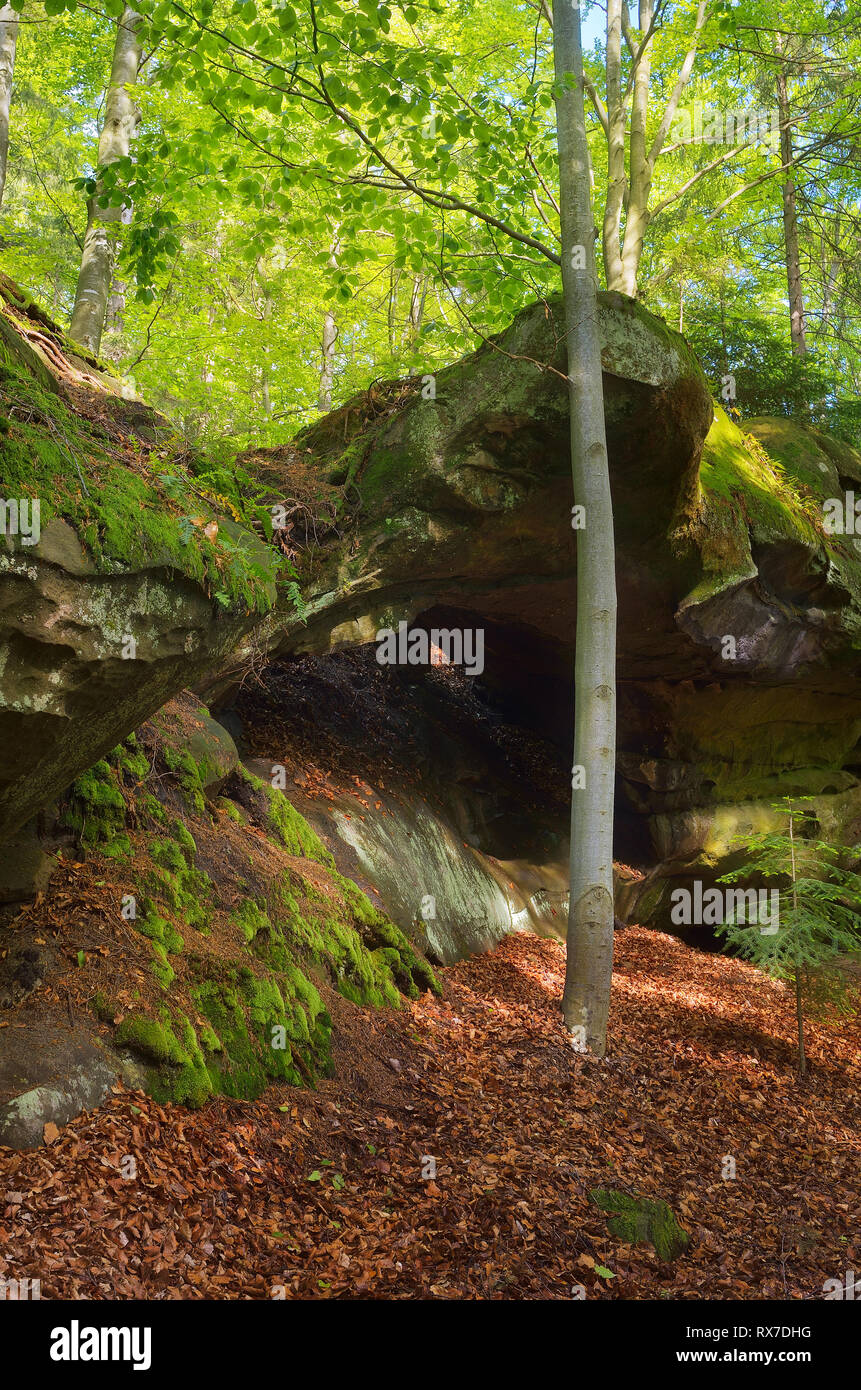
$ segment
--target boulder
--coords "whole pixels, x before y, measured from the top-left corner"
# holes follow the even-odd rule
[[[713,403],[700,368],[684,338],[619,294],[600,297],[607,435],[615,511],[618,591],[619,857],[664,877],[721,872],[754,806],[769,814],[772,802],[786,793],[816,795],[822,815],[853,836],[855,823],[838,802],[858,788],[861,769],[861,692],[857,680],[861,634],[861,541],[828,532],[823,523],[825,502],[861,482],[861,453],[797,421],[756,419],[738,425]],[[434,378],[377,386],[303,432],[288,450],[257,451],[246,459],[277,500],[301,495],[320,523],[315,529],[292,513],[284,534],[297,562],[305,609],[283,608],[266,621],[266,642],[273,653],[319,653],[374,641],[378,631],[406,621],[414,626],[481,627],[485,637],[485,681],[508,701],[517,718],[553,734],[566,752],[570,744],[576,570],[563,329],[558,300],[525,308],[506,332]],[[643,891],[626,882],[621,917],[663,920],[651,879]],[[311,474],[317,490],[300,491]]]
[[[0,284],[0,738],[4,750],[0,772],[0,841],[11,835],[175,693],[229,653],[272,604],[271,553],[255,534],[218,510],[188,471],[177,465],[168,473],[158,451],[168,424],[140,402],[106,386],[100,371],[77,356],[55,326],[4,279]]]

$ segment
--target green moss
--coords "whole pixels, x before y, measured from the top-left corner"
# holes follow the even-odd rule
[[[230,922],[240,927],[244,937],[246,944],[251,944],[260,933],[271,933],[271,924],[268,916],[257,903],[247,899],[230,914]]]
[[[95,1015],[101,1022],[112,1023],[118,1011],[116,1004],[102,991],[98,989],[91,1000],[91,1006]]]
[[[140,799],[138,804],[142,812],[161,825],[167,824],[167,813],[162,803],[154,796],[149,793],[144,793]]]
[[[329,1055],[331,1023],[314,988],[296,971],[279,979],[261,978],[240,970],[232,980],[208,980],[194,987],[192,996],[199,1011],[205,1017],[220,1047],[210,1064],[218,1090],[233,1096],[252,1098],[260,1093],[270,1080],[284,1080],[297,1085],[319,1073],[332,1070]],[[301,1055],[293,1051],[301,1047]]]
[[[349,880],[334,872],[332,877],[344,901],[340,904],[298,876],[285,875],[274,885],[269,906],[270,932],[259,948],[271,965],[282,970],[293,960],[308,960],[324,971],[341,994],[359,1005],[400,1007],[402,994],[415,998],[424,989],[440,990],[431,968],[414,951],[404,934],[371,904],[364,894]],[[309,907],[301,911],[293,888],[299,884]]]
[[[146,891],[189,926],[203,932],[209,931],[213,907],[214,891],[212,882],[208,875],[187,861],[197,851],[194,839],[178,821],[173,823],[174,834],[182,838],[158,838],[150,845],[150,855],[156,867],[144,879],[143,886]]]
[[[183,937],[170,922],[156,913],[152,905],[145,901],[142,905],[144,909],[144,915],[136,919],[134,924],[139,931],[171,954],[177,954],[183,951],[184,943]]]
[[[170,1025],[162,1021],[158,1021],[143,1014],[130,1015],[121,1022],[115,1033],[116,1044],[127,1046],[148,1060],[158,1064],[180,1064],[187,1059]]]
[[[75,831],[80,844],[87,849],[97,849],[110,857],[126,857],[130,852],[130,843],[126,828],[126,803],[117,783],[116,772],[105,759],[99,761],[74,781],[68,795],[67,804],[61,816],[61,823]]]
[[[637,1198],[615,1189],[596,1188],[589,1191],[590,1200],[603,1211],[610,1214],[608,1230],[626,1243],[650,1242],[661,1260],[671,1261],[683,1254],[689,1243],[689,1237],[666,1202],[660,1199]]]
[[[823,502],[840,491],[838,468],[845,468],[850,479],[861,472],[861,456],[844,444],[837,452],[826,447],[826,438],[794,421],[751,420],[749,433],[743,434],[719,406],[703,448],[697,495],[685,501],[671,538],[677,555],[692,549],[700,556],[702,577],[680,605],[686,609],[757,575],[751,546],[785,541],[808,549],[836,596],[847,589],[856,602],[846,618],[858,628],[856,645],[861,645],[861,627],[851,615],[861,603],[861,559],[837,536],[828,536],[823,523]]]
[[[198,816],[203,816],[205,809],[205,790],[201,771],[194,759],[187,749],[179,749],[166,745],[164,749],[164,757],[167,767],[176,777],[188,807]]]
[[[116,747],[110,756],[111,763],[131,782],[138,784],[146,780],[150,771],[149,761],[144,753],[138,749],[136,736],[133,732],[124,742]]]
[[[216,1053],[223,1052],[223,1045],[220,1039],[215,1032],[208,1024],[203,1024],[199,1030],[199,1038],[201,1047],[205,1052],[212,1053]]]
[[[314,860],[330,868],[334,868],[334,859],[307,822],[293,806],[284,793],[255,779],[259,787],[263,788],[268,798],[268,813],[269,827],[278,841],[290,854]]]
[[[175,972],[169,962],[166,950],[159,942],[153,942],[153,953],[152,972],[160,985],[166,992],[176,977]]]
[[[12,330],[0,334],[0,393],[15,408],[3,445],[3,482],[12,495],[40,498],[42,529],[57,515],[72,524],[99,570],[112,573],[128,567],[163,566],[176,570],[239,611],[266,613],[274,602],[275,555],[259,546],[254,537],[221,516],[214,541],[191,518],[213,519],[216,515],[185,468],[174,465],[172,471],[157,457],[140,473],[110,457],[114,447],[105,433],[76,415],[59,396],[49,374]]]

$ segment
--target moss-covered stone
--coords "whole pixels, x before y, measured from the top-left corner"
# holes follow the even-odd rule
[[[274,836],[290,854],[315,860],[330,868],[334,868],[334,858],[305,820],[281,791],[254,779],[267,795],[269,803],[269,826]]]
[[[196,852],[196,843],[182,822],[174,821],[171,826],[172,836],[155,839],[150,846],[150,856],[155,867],[145,875],[142,886],[147,896],[143,902],[145,912],[157,920],[164,916],[158,904],[173,917],[201,932],[209,931],[213,907],[214,890],[211,878],[191,862]]]
[[[589,1191],[590,1200],[609,1216],[608,1230],[626,1243],[650,1243],[663,1261],[673,1261],[687,1250],[690,1238],[667,1203],[661,1199],[637,1198],[616,1189],[598,1187]]]
[[[67,407],[46,372],[36,372],[23,340],[7,335],[0,340],[0,389],[4,400],[16,409],[3,443],[3,474],[7,495],[40,499],[43,528],[55,515],[71,523],[99,570],[110,572],[120,567],[163,565],[224,596],[227,604],[262,613],[270,609],[274,596],[275,555],[264,550],[253,536],[222,520],[212,540],[199,522],[217,519],[216,509],[201,496],[200,488],[183,468],[175,466],[168,476],[167,466],[138,471],[114,460],[107,436]]]
[[[189,808],[195,815],[202,815],[205,810],[205,789],[201,770],[189,751],[184,748],[176,748],[166,745],[163,751],[166,766],[175,776]]]
[[[118,785],[115,771],[107,761],[101,759],[74,781],[70,790],[65,808],[61,816],[61,822],[76,833],[79,843],[86,849],[97,848],[109,857],[120,858],[130,853],[130,841],[126,829],[126,803]]]

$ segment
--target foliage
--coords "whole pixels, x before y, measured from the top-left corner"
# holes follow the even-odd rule
[[[551,33],[538,8],[508,0],[432,0],[390,5],[342,0],[139,0],[146,22],[145,61],[134,95],[142,114],[132,157],[113,166],[103,181],[107,196],[128,206],[103,343],[103,353],[175,422],[182,442],[280,443],[315,416],[321,384],[321,339],[325,314],[334,315],[334,403],[345,400],[373,379],[431,372],[508,323],[516,309],[558,287],[558,227]],[[706,360],[716,389],[726,371],[735,375],[743,413],[806,411],[852,440],[859,426],[859,298],[858,27],[839,5],[825,15],[813,0],[794,0],[788,11],[773,0],[712,1],[679,112],[773,108],[777,60],[771,36],[788,33],[801,259],[810,359],[799,365],[789,348],[779,160],[768,140],[721,145],[670,138],[653,171],[652,205],[639,284],[648,307],[684,328]],[[86,9],[72,0],[49,0],[43,22],[21,26],[10,128],[11,154],[0,228],[3,263],[57,315],[71,310],[96,154],[96,131],[119,3]],[[689,45],[695,5],[675,0],[658,8],[651,54],[649,138]],[[586,5],[587,69],[599,103],[607,94],[602,10]],[[590,122],[597,227],[602,225],[608,156],[597,109]]]
[[[786,831],[754,834],[743,839],[744,861],[722,876],[720,882],[762,881],[777,892],[778,917],[774,925],[760,926],[756,915],[741,907],[717,929],[732,949],[777,979],[786,980],[796,990],[798,1009],[799,1068],[805,1071],[802,1005],[850,1010],[855,989],[845,968],[848,959],[861,957],[861,873],[846,865],[848,858],[857,861],[859,850],[848,853],[814,837],[818,825],[807,798],[787,799],[773,807],[786,816]]]

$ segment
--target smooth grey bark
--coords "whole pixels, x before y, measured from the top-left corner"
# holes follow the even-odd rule
[[[780,129],[781,163],[788,171],[782,190],[785,257],[789,303],[791,340],[793,353],[800,358],[807,354],[806,327],[800,258],[795,179],[792,170],[794,158],[790,106],[786,64],[781,60],[776,77],[776,90]],[[777,38],[777,53],[782,56],[785,46],[782,38]]]
[[[322,412],[328,412],[331,408],[334,373],[334,357],[337,338],[337,328],[332,309],[327,309],[324,316],[321,350],[321,365],[317,409]]]
[[[653,0],[639,0],[637,33],[631,27],[627,0],[606,0],[606,107],[589,79],[584,76],[584,85],[601,123],[607,143],[607,187],[602,238],[604,272],[607,288],[635,297],[638,291],[638,277],[646,233],[654,214],[650,209],[654,168],[664,146],[682,96],[690,80],[702,30],[707,18],[707,0],[699,0],[691,41],[651,142],[647,138],[650,102],[651,62],[657,10]],[[623,71],[623,51],[629,54],[629,72],[626,80]],[[626,138],[629,144],[626,164]]]
[[[0,204],[1,206],[5,186],[9,145],[9,124],[11,99],[18,32],[18,14],[9,6],[3,5],[0,9]]]
[[[319,411],[327,412],[331,409],[332,393],[334,378],[334,365],[335,349],[338,333],[333,310],[327,308],[324,318],[321,346],[321,366],[317,406]],[[337,268],[340,243],[336,232],[328,263],[330,268]]]
[[[563,1015],[577,1048],[605,1055],[613,954],[613,833],[616,707],[616,596],[614,530],[605,427],[593,225],[585,115],[579,5],[576,0],[556,0],[554,7],[554,55],[562,246],[562,265],[568,368],[572,469],[575,503],[585,507],[585,526],[577,531],[577,603],[576,628],[574,764],[571,822],[570,893]],[[584,785],[577,787],[581,768]]]
[[[116,228],[121,219],[121,209],[117,207],[102,208],[97,205],[102,191],[98,187],[88,203],[88,220],[70,328],[70,337],[95,355],[99,353],[112,277]],[[140,119],[140,111],[126,88],[135,83],[141,61],[142,51],[138,36],[142,17],[126,6],[118,23],[109,84],[105,105],[105,117],[98,145],[98,165],[106,166],[129,154],[130,143]]]
[[[420,274],[414,277],[411,294],[408,318],[403,340],[406,345],[414,346],[421,328],[427,291],[427,276]]]

